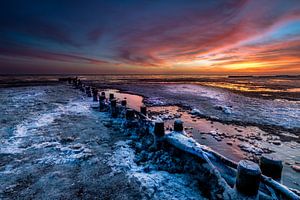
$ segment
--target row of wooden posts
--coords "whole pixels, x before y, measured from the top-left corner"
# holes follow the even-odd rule
[[[284,186],[280,184],[283,166],[282,161],[271,156],[267,155],[263,155],[260,159],[259,165],[251,161],[247,160],[242,160],[237,164],[233,163],[229,166],[237,166],[237,172],[235,186],[238,192],[246,196],[257,196],[260,186],[260,182],[263,180],[268,183],[275,187],[275,185],[277,190],[279,186],[279,192],[286,194],[284,195],[293,199],[299,199],[299,196],[290,191]],[[80,79],[74,78],[70,78],[68,83],[73,83],[74,86],[87,94],[88,97],[92,97],[94,102],[99,102],[99,111],[110,111],[112,117],[118,117],[117,101],[115,98],[113,93],[109,93],[109,98],[107,101],[104,90],[99,94],[99,90],[93,87],[87,86],[80,81]],[[156,138],[163,138],[165,135],[165,129],[163,121],[155,121],[154,126],[153,133]],[[131,120],[135,118],[135,114],[136,112],[132,109],[126,108],[127,102],[124,98],[120,103],[121,106],[126,109],[125,116],[126,120]],[[183,132],[184,130],[183,122],[180,120],[175,120],[173,130],[177,132]],[[139,114],[146,119],[151,120],[147,118],[147,108],[141,105]],[[266,177],[270,177],[278,183],[278,186],[271,181],[266,179]]]

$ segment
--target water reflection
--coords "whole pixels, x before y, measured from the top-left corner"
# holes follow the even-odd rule
[[[257,127],[253,126],[240,126],[232,124],[225,124],[218,122],[208,120],[200,117],[196,117],[183,110],[176,106],[167,106],[165,107],[151,107],[148,109],[154,116],[158,116],[166,119],[165,122],[167,129],[173,127],[174,121],[177,117],[184,121],[184,125],[186,129],[187,134],[194,138],[197,142],[208,146],[223,155],[235,161],[238,161],[242,159],[258,159],[259,156],[264,153],[277,155],[276,156],[284,162],[282,182],[290,187],[296,188],[300,189],[300,174],[294,171],[291,167],[291,163],[300,163],[300,144],[293,142],[280,142],[279,138],[261,130]]]
[[[143,97],[137,95],[126,93],[119,92],[119,90],[111,89],[105,89],[107,90],[103,90],[106,94],[107,99],[110,93],[113,93],[115,97],[118,101],[125,99],[127,100],[127,105],[128,107],[133,109],[137,111],[140,111],[140,107],[144,105],[143,101]]]
[[[291,187],[299,189],[300,179],[300,175],[291,169],[290,163],[300,162],[300,145],[295,142],[288,142],[284,143],[279,141],[279,138],[261,130],[257,127],[253,126],[239,126],[232,124],[225,124],[218,122],[212,121],[199,117],[194,116],[182,109],[176,106],[157,106],[153,107],[149,107],[149,117],[154,117],[152,118],[160,117],[165,119],[167,130],[173,126],[173,122],[175,118],[181,118],[184,122],[186,128],[186,132],[201,144],[207,145],[216,151],[233,160],[238,161],[242,159],[254,159],[262,153],[272,153],[274,154],[284,161],[283,177],[282,179],[283,183]],[[107,98],[110,93],[114,93],[115,97],[120,100],[125,99],[127,100],[128,107],[139,111],[140,108],[143,104],[143,97],[136,95],[125,93],[112,89],[105,90]],[[272,141],[278,142],[275,145]]]

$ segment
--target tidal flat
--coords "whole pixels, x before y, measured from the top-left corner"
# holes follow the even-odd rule
[[[185,187],[184,194],[180,193],[176,194],[182,198],[203,198],[202,192],[198,190],[193,177],[170,173],[163,170],[151,169],[149,173],[146,169],[150,166],[140,166],[135,157],[135,152],[128,144],[128,136],[124,135],[120,124],[113,122],[104,113],[96,112],[91,108],[91,100],[78,91],[73,89],[61,82],[57,82],[57,76],[24,79],[20,82],[18,78],[8,83],[2,80],[0,99],[1,103],[1,138],[0,157],[1,161],[0,172],[1,176],[0,197],[4,199],[17,198],[38,199],[57,198],[76,199],[92,197],[98,199],[115,199],[168,198]],[[161,119],[165,121],[167,131],[171,131],[174,120],[180,119],[184,122],[185,132],[199,143],[207,146],[227,157],[235,161],[246,159],[258,162],[260,156],[264,154],[273,155],[283,160],[284,168],[281,182],[291,188],[300,189],[299,182],[300,178],[299,169],[300,158],[299,131],[300,102],[296,99],[272,97],[249,95],[240,92],[196,82],[181,82],[141,81],[137,83],[137,79],[111,78],[93,78],[89,76],[83,76],[84,82],[92,85],[108,94],[113,93],[117,100],[127,99],[128,107],[138,110],[143,105],[147,105],[149,118],[154,120]],[[164,192],[157,189],[165,185]],[[188,190],[187,185],[193,185]],[[70,193],[64,193],[67,188]],[[291,96],[297,97],[298,93]]]

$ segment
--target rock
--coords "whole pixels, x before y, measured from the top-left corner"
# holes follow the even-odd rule
[[[201,111],[197,109],[193,109],[191,112],[192,115],[201,115],[203,113]]]
[[[277,145],[281,145],[281,141],[277,140],[273,141],[272,140],[272,144]]]
[[[299,172],[300,172],[300,166],[298,165],[292,165],[291,167],[294,171]]]
[[[260,155],[265,152],[260,148],[255,147],[252,145],[246,143],[242,143],[237,146],[243,151],[257,155]]]
[[[287,165],[291,165],[293,164],[287,161],[284,163]]]
[[[66,138],[61,138],[60,142],[63,144],[69,143],[74,141],[76,139],[73,137],[64,137]]]
[[[232,146],[234,144],[231,142],[227,142],[228,145]]]

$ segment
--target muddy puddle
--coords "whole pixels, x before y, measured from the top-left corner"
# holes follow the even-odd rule
[[[194,113],[176,106],[150,106],[148,109],[148,115],[151,119],[162,118],[165,122],[166,130],[172,130],[174,119],[181,119],[184,123],[186,133],[201,144],[206,145],[223,155],[235,161],[238,161],[242,159],[249,159],[258,162],[259,157],[263,154],[272,154],[284,161],[284,165],[282,179],[282,183],[293,188],[300,189],[300,173],[292,169],[292,166],[299,166],[300,162],[300,144],[295,142],[284,142],[277,136],[264,131],[257,127],[253,126],[241,126],[233,124],[224,124],[220,122],[209,120],[198,116]],[[126,99],[128,107],[139,111],[140,106],[144,105],[144,100],[142,96],[122,92],[114,89],[105,89],[106,97],[110,96],[109,93],[113,93],[118,100]]]

